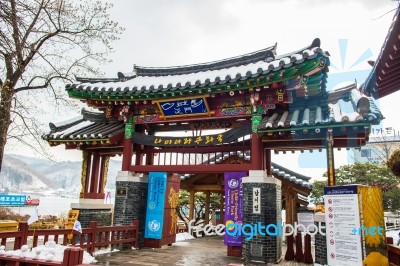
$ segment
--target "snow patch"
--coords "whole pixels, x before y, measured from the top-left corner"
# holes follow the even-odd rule
[[[194,237],[187,232],[182,232],[184,233],[180,233],[176,234],[176,242],[184,241],[186,240],[195,239]]]
[[[39,245],[31,249],[27,245],[23,245],[20,250],[16,250],[4,251],[4,246],[0,246],[0,254],[3,254],[7,256],[16,256],[22,258],[38,259],[42,260],[63,262],[64,250],[69,247],[57,244],[55,241],[48,241],[43,245]],[[90,255],[87,251],[84,251],[83,258],[83,264],[89,264],[97,262],[94,257]]]

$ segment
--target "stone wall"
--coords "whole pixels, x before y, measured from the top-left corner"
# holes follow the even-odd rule
[[[112,223],[112,210],[110,209],[79,209],[79,215],[78,220],[80,221],[82,228],[86,228],[89,226],[89,222],[94,221],[96,221],[98,227],[103,226],[110,226]]]
[[[116,190],[113,225],[127,225],[131,224],[133,220],[139,220],[139,245],[142,246],[144,239],[144,232],[146,216],[147,195],[148,189],[147,179],[142,177],[134,176],[130,173],[126,174],[126,172],[120,172],[117,177],[116,186]]]

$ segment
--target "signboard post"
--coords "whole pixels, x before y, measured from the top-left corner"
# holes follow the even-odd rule
[[[369,262],[378,260],[381,265],[388,265],[386,243],[385,227],[383,213],[382,194],[380,188],[357,185],[341,186],[325,187],[324,191],[327,251],[328,265],[335,266],[356,266],[369,265]]]
[[[74,225],[78,218],[79,214],[79,210],[71,210],[68,212],[68,216],[67,221],[65,225],[65,229],[71,229],[71,232],[73,231]],[[69,233],[67,237],[70,243],[71,239],[72,241],[73,235],[73,234],[72,233],[70,235]]]

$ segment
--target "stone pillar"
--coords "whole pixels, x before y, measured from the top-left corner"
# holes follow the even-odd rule
[[[148,179],[141,174],[137,174],[126,171],[119,171],[116,180],[116,189],[114,213],[114,218],[113,225],[130,225],[133,220],[139,220],[139,245],[143,247],[144,241],[144,232],[146,217],[147,194],[148,190]]]
[[[249,170],[249,176],[242,179],[243,185],[243,225],[249,224],[254,225],[259,223],[263,226],[274,225],[276,229],[282,220],[281,215],[281,181],[280,181],[272,176],[268,176],[264,170]],[[280,261],[282,254],[282,237],[272,227],[267,231],[265,227],[262,231],[264,234],[266,231],[277,235],[262,235],[258,232],[249,240],[245,240],[246,236],[243,236],[243,256],[246,261],[261,261],[265,263],[274,263]],[[256,193],[258,190],[259,192],[260,202],[259,211],[253,207],[257,206]]]
[[[90,221],[96,221],[98,226],[108,226],[112,225],[112,213],[113,205],[104,203],[104,199],[90,199],[80,198],[78,203],[71,203],[71,210],[79,210],[79,214],[78,219],[80,221],[82,228],[87,228]]]
[[[326,232],[325,215],[326,214],[322,213],[320,214],[316,214],[315,217],[315,223],[317,226],[319,230],[318,230],[316,235],[315,236],[315,263],[318,264],[323,265],[327,265],[328,262],[327,257],[327,253]],[[323,234],[320,233],[322,232]]]

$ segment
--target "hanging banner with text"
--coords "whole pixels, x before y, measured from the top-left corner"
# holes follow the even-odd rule
[[[246,172],[224,172],[225,196],[225,214],[224,221],[228,231],[229,229],[229,225],[235,223],[242,224],[242,211],[243,195],[242,178],[247,176]],[[242,246],[242,235],[236,235],[224,234],[224,244],[228,246]],[[234,231],[234,228],[230,229]]]
[[[241,138],[251,133],[251,128],[248,124],[240,127],[231,129],[225,132],[218,134],[200,136],[192,137],[188,136],[184,137],[175,137],[147,135],[142,133],[135,132],[132,138],[132,142],[139,144],[151,146],[167,147],[176,146],[188,147],[205,146],[209,146],[220,145],[224,143],[228,143],[236,141]]]
[[[145,238],[160,239],[162,238],[163,224],[164,220],[164,206],[166,189],[167,177],[167,172],[150,172],[148,180],[148,193],[147,204],[146,219],[145,234]]]

